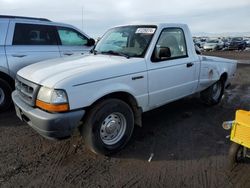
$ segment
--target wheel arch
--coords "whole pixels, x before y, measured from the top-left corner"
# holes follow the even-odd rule
[[[0,71],[0,79],[2,79],[6,81],[11,87],[14,91],[15,86],[15,82],[13,78],[7,74],[3,72]]]
[[[113,99],[118,99],[128,104],[131,108],[134,114],[134,118],[135,122],[136,125],[141,127],[142,125],[141,115],[142,113],[142,108],[138,106],[138,103],[135,97],[131,94],[127,92],[121,91],[116,91],[118,92],[113,92],[109,94],[107,94],[101,97],[88,107],[87,107],[86,111],[87,111],[94,106],[100,102],[106,99],[115,98]]]
[[[222,80],[226,81],[228,77],[228,73],[226,72],[225,72],[221,74],[220,79],[224,79]]]
[[[221,74],[220,79],[221,80],[223,81],[224,85],[224,87],[226,87],[226,83],[228,78],[228,74],[229,73],[225,72]]]

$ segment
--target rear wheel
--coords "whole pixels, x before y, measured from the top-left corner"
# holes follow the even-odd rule
[[[238,163],[242,162],[244,159],[244,147],[238,144],[233,142],[230,147],[228,156],[229,158],[229,163],[228,161],[229,165],[228,163],[229,167],[229,170],[232,170],[235,166]]]
[[[246,49],[246,45],[242,45],[239,50],[245,51],[244,50]]]
[[[0,111],[4,111],[8,109],[8,107],[9,109],[12,103],[11,96],[12,89],[10,85],[4,80],[0,78]]]
[[[129,105],[122,101],[117,99],[108,99],[101,102],[94,106],[90,111],[87,116],[84,122],[81,132],[86,144],[89,149],[95,153],[105,155],[109,155],[117,152],[125,146],[129,140],[132,134],[134,126],[134,116],[132,111]]]
[[[221,79],[219,80],[211,86],[205,90],[201,92],[201,98],[204,103],[208,105],[214,105],[218,104],[221,100],[224,92],[224,81],[225,80]]]

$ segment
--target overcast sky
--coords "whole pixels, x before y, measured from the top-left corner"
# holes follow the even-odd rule
[[[100,36],[110,27],[117,25],[130,23],[161,22],[184,23],[189,24],[192,33],[199,33],[203,32],[214,33],[237,32],[250,32],[250,0],[167,0],[86,0],[0,0],[0,14],[25,16],[42,17],[50,19],[53,21],[69,23],[83,30],[91,36],[95,37]],[[82,11],[83,13],[83,25],[82,22]]]

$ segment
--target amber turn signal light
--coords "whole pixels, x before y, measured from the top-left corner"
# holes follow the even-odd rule
[[[69,105],[67,104],[54,104],[46,103],[42,101],[38,100],[36,100],[36,106],[44,110],[51,112],[64,112],[69,110]]]

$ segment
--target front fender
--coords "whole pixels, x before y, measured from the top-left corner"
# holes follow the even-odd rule
[[[106,96],[113,93],[122,92],[127,93],[133,96],[137,95],[136,94],[136,92],[131,88],[127,85],[119,83],[115,83],[115,84],[106,85],[98,89],[93,95],[90,99],[91,103],[90,105],[89,103],[89,106],[93,104],[96,101],[104,97],[105,96]],[[138,102],[137,100],[136,102]]]
[[[132,76],[138,76],[137,74],[120,77],[101,81],[90,83],[85,84],[77,86],[72,86],[66,89],[68,96],[70,105],[70,109],[75,109],[82,108],[90,106],[95,102],[101,98],[107,95],[118,92],[123,92],[127,93],[131,95],[135,98],[138,105],[139,106],[144,110],[147,108],[148,104],[147,78],[147,74],[145,71],[144,73],[140,73],[140,76],[143,77],[142,79],[134,80],[131,79]]]

